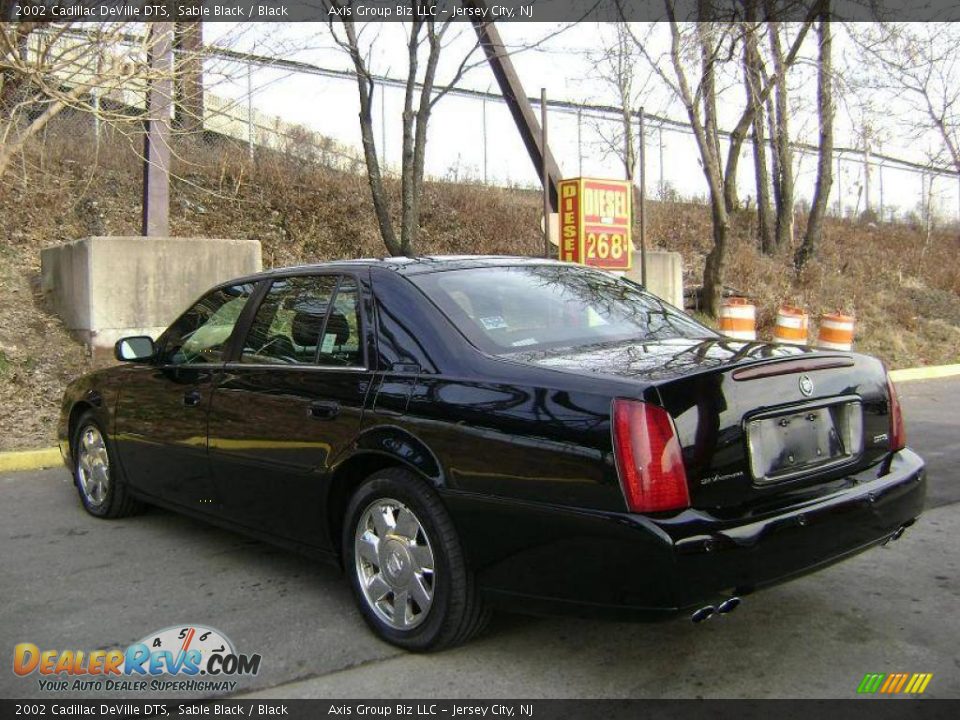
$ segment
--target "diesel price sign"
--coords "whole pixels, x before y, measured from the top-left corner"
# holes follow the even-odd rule
[[[632,186],[627,181],[585,178],[573,178],[560,181],[559,186],[560,203],[559,214],[560,235],[558,259],[611,270],[630,270],[632,261],[631,214]]]

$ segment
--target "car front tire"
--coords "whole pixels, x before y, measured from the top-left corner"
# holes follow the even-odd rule
[[[87,512],[95,517],[112,519],[124,517],[140,512],[143,504],[129,496],[126,487],[117,480],[119,472],[114,463],[114,456],[106,434],[91,412],[87,412],[78,421],[72,442],[74,464],[73,469],[74,481],[82,503]]]
[[[467,564],[451,519],[436,493],[419,477],[402,468],[389,468],[373,474],[355,492],[346,510],[343,539],[343,561],[362,615],[374,632],[388,642],[411,651],[439,650],[465,642],[481,630],[489,617]]]

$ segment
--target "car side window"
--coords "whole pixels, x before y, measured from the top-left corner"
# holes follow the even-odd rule
[[[246,304],[255,289],[255,283],[244,283],[215,290],[209,293],[188,310],[165,332],[161,342],[163,348],[161,358],[164,363],[177,365],[189,363],[218,363],[223,361],[223,351]]]
[[[331,300],[339,277],[330,275],[317,275],[286,278],[275,280],[257,311],[245,341],[240,360],[245,363],[270,364],[313,364],[319,349],[321,332],[326,321]]]
[[[321,365],[332,366],[358,367],[364,364],[361,343],[361,327],[359,293],[357,285],[353,278],[344,276],[341,281],[336,293],[330,313],[325,326],[317,362]]]

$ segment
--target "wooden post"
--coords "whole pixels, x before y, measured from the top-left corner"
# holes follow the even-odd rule
[[[144,145],[143,196],[142,231],[143,236],[169,236],[169,188],[171,117],[173,88],[173,44],[174,22],[161,22],[152,24],[149,57],[151,76],[148,93],[146,129]]]
[[[541,135],[537,120],[530,102],[525,93],[511,61],[509,52],[503,43],[493,21],[485,21],[480,17],[489,17],[490,12],[485,0],[463,0],[464,6],[477,10],[483,15],[471,16],[471,21],[507,105],[512,115],[535,168],[540,175],[543,165],[546,165],[549,178],[550,198],[551,207],[555,212],[558,207],[557,185],[561,177],[559,168],[548,147],[540,147]]]

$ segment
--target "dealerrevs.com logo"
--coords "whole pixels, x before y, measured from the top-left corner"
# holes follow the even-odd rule
[[[212,692],[233,691],[238,683],[233,677],[256,675],[260,670],[261,654],[238,654],[233,644],[224,634],[213,628],[197,624],[168,627],[150,634],[125,649],[72,650],[40,649],[36,644],[25,642],[14,646],[13,670],[16,675],[26,677],[36,673],[40,690],[53,692],[72,691],[112,691],[116,692],[165,691]]]

